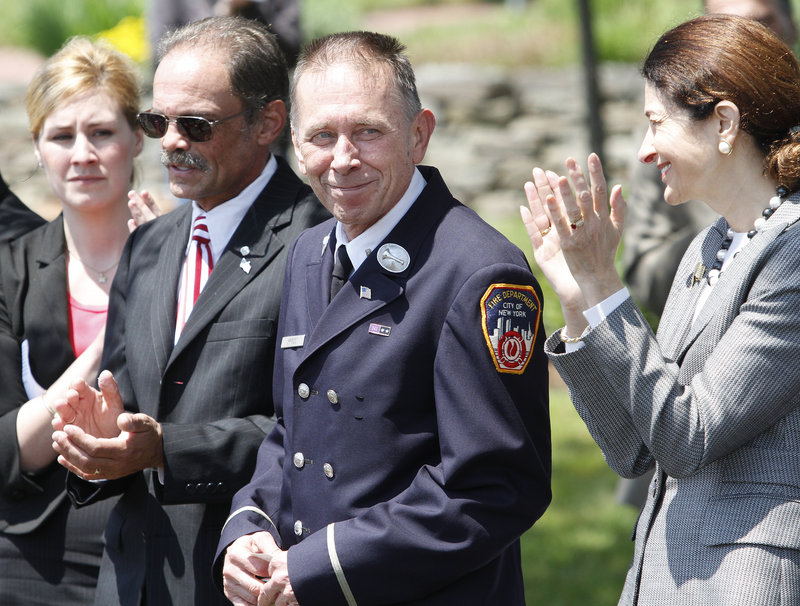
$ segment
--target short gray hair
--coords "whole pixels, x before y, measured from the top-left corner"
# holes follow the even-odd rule
[[[370,32],[356,31],[332,34],[313,40],[301,51],[293,77],[291,113],[291,124],[297,126],[296,104],[295,99],[297,85],[303,74],[309,71],[320,71],[339,63],[349,63],[366,70],[380,68],[387,68],[392,76],[407,118],[410,124],[422,109],[416,86],[415,74],[408,58],[405,54],[406,47],[395,38],[387,35]]]

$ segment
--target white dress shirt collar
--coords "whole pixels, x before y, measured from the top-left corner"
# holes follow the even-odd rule
[[[401,220],[422,192],[427,184],[419,170],[415,167],[409,187],[401,198],[383,217],[352,240],[348,239],[341,222],[337,222],[335,229],[336,241],[336,248],[343,244],[346,246],[347,252],[353,266],[354,273],[367,257],[388,235]]]
[[[235,197],[215,207],[209,211],[204,211],[196,202],[192,200],[192,226],[197,216],[203,213],[206,215],[206,222],[209,232],[210,242],[213,260],[216,265],[233,234],[241,222],[246,213],[277,170],[277,162],[274,156],[271,156],[262,173]],[[190,239],[186,250],[188,255]]]

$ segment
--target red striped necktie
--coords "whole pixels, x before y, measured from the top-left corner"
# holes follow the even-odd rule
[[[179,289],[175,339],[176,343],[193,307],[213,268],[213,259],[210,244],[210,238],[205,215],[201,214],[196,217],[193,225],[191,241],[183,270]]]

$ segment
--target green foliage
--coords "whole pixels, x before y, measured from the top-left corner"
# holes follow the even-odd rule
[[[457,23],[447,22],[423,23],[412,31],[402,32],[401,39],[408,45],[410,58],[416,63],[429,62],[466,62],[510,66],[535,64],[544,65],[560,65],[573,63],[579,59],[576,32],[568,21],[548,21],[544,13],[546,7],[536,4],[521,12],[510,10],[498,5],[489,12],[480,12],[460,17]]]
[[[416,63],[432,61],[468,61],[512,66],[521,65],[566,65],[580,60],[580,38],[576,0],[526,0],[523,10],[512,10],[504,0],[356,0],[345,2],[334,0],[301,0],[303,29],[308,39],[330,32],[365,28],[365,16],[374,11],[438,5],[452,5],[465,8],[456,18],[442,21],[420,19],[413,28],[386,32],[398,34],[408,46],[411,58]],[[77,34],[93,34],[111,28],[126,16],[142,16],[146,0],[28,0],[13,2],[4,2],[0,34],[1,43],[29,47],[47,56],[60,47],[67,38]],[[702,0],[590,0],[598,58],[607,61],[640,61],[660,33],[679,22],[699,14]],[[470,5],[490,5],[491,11],[470,11]],[[792,0],[796,13],[800,15],[800,0]]]
[[[618,600],[633,551],[633,544],[629,539],[638,512],[630,506],[618,504],[614,498],[618,478],[607,466],[600,452],[571,404],[564,388],[552,387],[550,393],[550,403],[553,446],[553,501],[543,517],[522,538],[522,562],[527,602],[530,606],[574,606],[580,604],[596,606],[614,606]]]
[[[308,40],[331,33],[361,29],[361,20],[363,13],[359,2],[342,2],[338,0],[302,0],[301,5],[301,24],[303,29],[304,37]]]
[[[660,0],[595,0],[593,4],[594,31],[599,57],[604,61],[615,61],[638,62],[644,58],[655,41],[663,32],[681,22],[694,17],[702,13],[702,2],[698,0],[673,0],[667,3]]]
[[[365,16],[370,12],[436,5],[456,5],[464,8],[463,12],[444,22],[420,18],[413,29],[390,25],[383,31],[400,36],[409,48],[409,54],[415,63],[435,61],[460,61],[513,66],[524,65],[567,65],[580,60],[580,32],[576,0],[526,0],[522,11],[512,10],[509,3],[501,0],[480,2],[473,0],[353,0],[344,4],[332,0],[303,0],[304,29],[311,36],[363,26]],[[640,62],[661,33],[680,22],[698,15],[702,10],[703,0],[590,0],[597,55],[601,61]],[[470,5],[491,5],[492,11],[470,11]],[[800,18],[800,0],[792,0],[796,17]]]
[[[407,46],[413,62],[446,61],[461,61],[512,66],[532,64],[543,65],[564,65],[580,61],[580,33],[577,4],[574,0],[527,0],[522,11],[509,8],[510,3],[500,1],[490,3],[492,10],[471,11],[470,6],[482,3],[466,0],[355,0],[346,4],[346,8],[334,0],[303,0],[304,28],[309,35],[314,36],[356,27],[365,15],[373,11],[446,4],[462,6],[464,10],[454,18],[444,21],[421,18],[414,28],[386,32],[399,35]],[[593,15],[593,25],[598,57],[602,60],[625,61],[640,61],[659,34],[669,27],[699,13],[702,0],[592,0],[590,4]]]
[[[61,47],[65,40],[75,35],[92,35],[115,26],[123,17],[142,14],[144,0],[27,0],[10,6],[0,27],[0,37],[7,43],[16,44],[33,49],[45,56],[49,56]]]

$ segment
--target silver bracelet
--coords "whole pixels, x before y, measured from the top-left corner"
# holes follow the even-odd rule
[[[560,330],[560,340],[565,343],[577,343],[583,341],[583,335],[576,337],[570,337],[565,333],[565,327]]]

